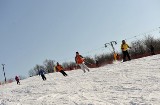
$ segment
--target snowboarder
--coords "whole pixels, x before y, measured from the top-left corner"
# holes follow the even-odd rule
[[[15,80],[17,81],[17,86],[19,84],[20,85],[19,77],[17,76],[15,76]]]
[[[64,75],[62,76],[66,76],[64,77],[68,76],[64,71],[63,67],[57,62],[56,70],[59,72],[60,72]]]
[[[89,73],[89,69],[84,63],[85,59],[80,55],[79,56],[79,52],[76,52],[76,56],[75,59],[76,65],[77,63],[84,72],[85,74],[86,71],[84,70],[88,70]]]
[[[154,49],[153,45],[150,45],[150,47],[151,55],[155,55]]]
[[[131,60],[130,56],[128,52],[128,48],[132,48],[127,45],[129,44],[126,44],[125,40],[122,40],[121,48],[123,53],[123,62],[127,61],[126,60],[126,55],[128,58],[128,60]]]
[[[40,76],[41,74],[42,79],[45,80],[46,80],[45,74],[46,72],[42,69],[40,69],[39,74]]]

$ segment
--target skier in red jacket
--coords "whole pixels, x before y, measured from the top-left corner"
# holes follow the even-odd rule
[[[19,78],[18,75],[17,77],[16,75],[15,80],[18,82],[16,83],[20,85]]]

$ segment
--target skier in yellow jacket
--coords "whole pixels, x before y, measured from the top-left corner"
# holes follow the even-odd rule
[[[130,56],[128,52],[128,48],[132,48],[127,45],[129,44],[126,44],[125,40],[122,40],[121,49],[123,53],[123,62],[127,61],[126,60],[126,55],[128,58],[128,60],[131,60]]]

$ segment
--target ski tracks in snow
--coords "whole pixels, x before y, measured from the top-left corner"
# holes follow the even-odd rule
[[[46,75],[47,79],[46,81],[42,81],[41,77],[36,76],[25,80],[21,81],[22,85],[16,85],[16,83],[8,84],[4,86],[0,87],[1,88],[0,93],[0,105],[159,105],[160,101],[160,68],[159,61],[160,63],[159,55],[153,56],[139,59],[126,62],[122,63],[117,62],[117,63],[98,68],[91,69],[91,71],[85,73],[81,70],[76,70],[68,72],[69,76],[64,78],[63,75],[59,73],[57,73]]]

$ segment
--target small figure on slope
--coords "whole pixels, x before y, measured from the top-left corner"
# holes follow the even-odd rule
[[[18,80],[20,80],[18,76],[15,76],[15,80],[17,81],[17,86],[19,84],[20,86],[20,81]]]
[[[81,55],[80,56],[78,52],[76,52],[76,56],[75,59],[76,65],[77,63],[84,72],[85,74],[86,71],[84,70],[88,70],[89,73],[89,68],[84,64],[84,60],[85,60]]]
[[[120,58],[120,56],[117,52],[117,56],[116,57],[118,61]]]
[[[64,71],[63,67],[57,62],[56,70],[59,72],[60,72],[64,75],[62,76],[68,76]]]
[[[100,61],[96,60],[96,67],[99,67],[99,62]]]
[[[150,45],[150,47],[151,55],[155,55],[154,49],[153,45]]]
[[[128,60],[131,60],[130,56],[128,52],[128,48],[132,48],[127,45],[129,44],[126,44],[125,40],[122,40],[121,48],[123,53],[123,62],[127,61],[126,60],[126,55],[128,58]]]
[[[41,74],[42,79],[45,80],[46,80],[45,74],[46,72],[42,69],[40,69],[39,74],[40,76]]]

